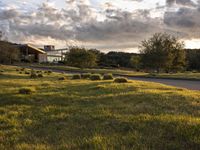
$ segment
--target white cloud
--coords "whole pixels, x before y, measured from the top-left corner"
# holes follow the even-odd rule
[[[199,17],[200,13],[200,5],[192,1],[187,2],[184,0],[179,0],[176,9],[170,9],[173,5],[173,1],[167,0],[167,5],[166,6],[158,4],[153,7],[144,9],[134,9],[130,10],[126,9],[122,9],[115,5],[116,3],[112,1],[105,1],[104,5],[95,6],[88,0],[66,0],[66,5],[62,8],[58,8],[55,1],[46,2],[39,5],[35,8],[28,11],[23,11],[23,9],[16,7],[9,8],[0,3],[0,29],[7,31],[7,34],[10,40],[17,42],[30,42],[37,43],[37,45],[48,44],[52,43],[61,46],[61,45],[65,46],[67,42],[69,43],[78,44],[82,46],[98,48],[106,50],[130,50],[131,48],[135,49],[139,45],[140,41],[147,38],[156,32],[167,32],[178,35],[185,39],[193,38],[197,38],[200,31],[200,21]],[[138,4],[142,4],[146,1],[142,2],[141,0]],[[133,4],[127,0],[126,3]],[[6,25],[8,28],[4,29]]]

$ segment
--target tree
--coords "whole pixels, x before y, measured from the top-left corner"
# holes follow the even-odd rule
[[[184,49],[184,43],[179,41],[176,37],[170,35],[165,33],[155,33],[150,39],[142,41],[140,48],[140,51],[142,55],[142,61],[145,68],[154,69],[158,71],[156,72],[161,72],[159,71],[164,70],[167,72],[174,70],[176,70],[176,71],[181,68],[184,68],[185,64],[185,53],[183,49]]]
[[[100,66],[104,63],[103,62],[102,60],[105,54],[102,52],[96,49],[89,49],[88,51],[92,53],[96,56],[96,62],[98,66]]]
[[[130,63],[131,67],[137,70],[139,70],[141,67],[141,56],[137,55],[133,56],[132,56],[130,60]]]
[[[71,47],[69,53],[67,53],[66,60],[69,65],[82,68],[90,67],[94,67],[96,64],[96,55],[93,53],[89,51],[84,48],[75,47]]]
[[[14,62],[19,60],[19,58],[20,52],[18,48],[12,44],[8,42],[2,41],[0,41],[0,63],[10,63],[10,64]]]
[[[187,60],[187,70],[191,70],[189,71],[194,70],[200,70],[200,60],[199,62],[200,58],[200,49],[186,49],[187,58],[186,56]]]

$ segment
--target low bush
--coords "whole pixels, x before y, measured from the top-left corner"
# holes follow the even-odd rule
[[[63,77],[59,77],[58,80],[65,80],[67,78]]]
[[[101,80],[101,75],[99,74],[92,74],[90,77],[90,79],[94,81],[97,80]]]
[[[25,71],[25,68],[22,68],[19,70],[24,71]]]
[[[5,70],[0,70],[1,73],[5,72],[3,71]]]
[[[89,79],[91,75],[90,73],[83,73],[82,75],[81,73],[81,78],[84,79]]]
[[[73,80],[77,79],[81,79],[81,75],[79,74],[74,74],[72,77],[72,79],[75,79]]]
[[[103,76],[103,80],[113,80],[113,75],[111,74],[104,74]]]
[[[31,94],[36,90],[34,90],[31,88],[22,88],[20,89],[19,90],[19,94]]]
[[[22,74],[21,70],[19,73],[20,74]]]
[[[25,74],[30,74],[30,72],[26,71],[25,70]]]
[[[17,72],[21,70],[17,69],[16,69]]]
[[[30,78],[37,78],[38,76],[34,70],[31,70],[31,73]]]
[[[39,79],[40,78],[44,77],[43,74],[39,73],[41,74],[38,74]]]
[[[36,73],[31,73],[30,77],[33,78],[37,78],[38,77]]]
[[[36,71],[36,73],[42,73],[42,71]]]
[[[49,70],[47,73],[50,74],[53,72]]]
[[[127,83],[128,82],[127,78],[120,77],[118,78],[117,78],[113,81],[116,83]]]

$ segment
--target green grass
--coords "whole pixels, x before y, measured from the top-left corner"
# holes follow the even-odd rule
[[[114,69],[90,69],[84,68],[86,69],[82,69],[75,67],[66,66],[48,65],[38,64],[34,64],[33,67],[39,67],[51,69],[55,69],[63,71],[74,71],[87,72],[103,74],[110,74],[108,73],[115,75],[123,75],[133,77],[148,77],[161,78],[165,78],[182,79],[189,79],[194,80],[192,79],[199,80],[200,80],[200,73],[196,72],[192,72],[176,73],[154,73],[152,77],[152,73],[138,72],[132,70]]]
[[[61,82],[57,78],[65,76],[62,74],[52,73],[41,78],[34,79],[30,79],[29,75],[17,73],[15,67],[0,66],[5,71],[0,74],[0,149],[21,149],[45,149],[64,149],[132,149],[163,149],[179,149],[183,150],[192,149],[196,150],[200,149],[200,92],[166,86],[161,84],[136,81],[129,81],[129,83],[116,84],[111,81],[70,80],[69,78]],[[28,88],[35,89],[34,93],[27,95],[17,93],[22,88]]]
[[[122,75],[139,76],[149,75],[148,74],[148,73],[141,72],[137,72],[132,70],[114,69],[97,69],[85,68],[83,69],[75,67],[67,66],[51,65],[37,64],[33,64],[30,66],[34,67],[43,68],[52,69],[56,69],[62,71],[70,71],[87,72],[101,74],[112,74],[117,75],[115,74]],[[26,64],[23,64],[21,65],[26,66]]]
[[[200,73],[186,72],[182,73],[175,73],[169,74],[165,73],[155,74],[155,77],[166,78],[182,79],[195,79],[200,80]],[[146,75],[149,76],[151,75]]]

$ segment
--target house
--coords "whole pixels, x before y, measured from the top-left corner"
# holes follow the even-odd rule
[[[22,44],[18,45],[19,50],[20,48],[21,56],[21,61],[28,62],[39,62],[37,63],[47,62],[47,53],[44,51],[36,47],[29,44]]]
[[[46,51],[47,57],[47,61],[50,62],[59,62],[64,60],[65,58],[66,53],[68,50],[68,48],[60,49],[55,49],[55,46],[53,45],[45,45],[44,48],[45,53]]]

